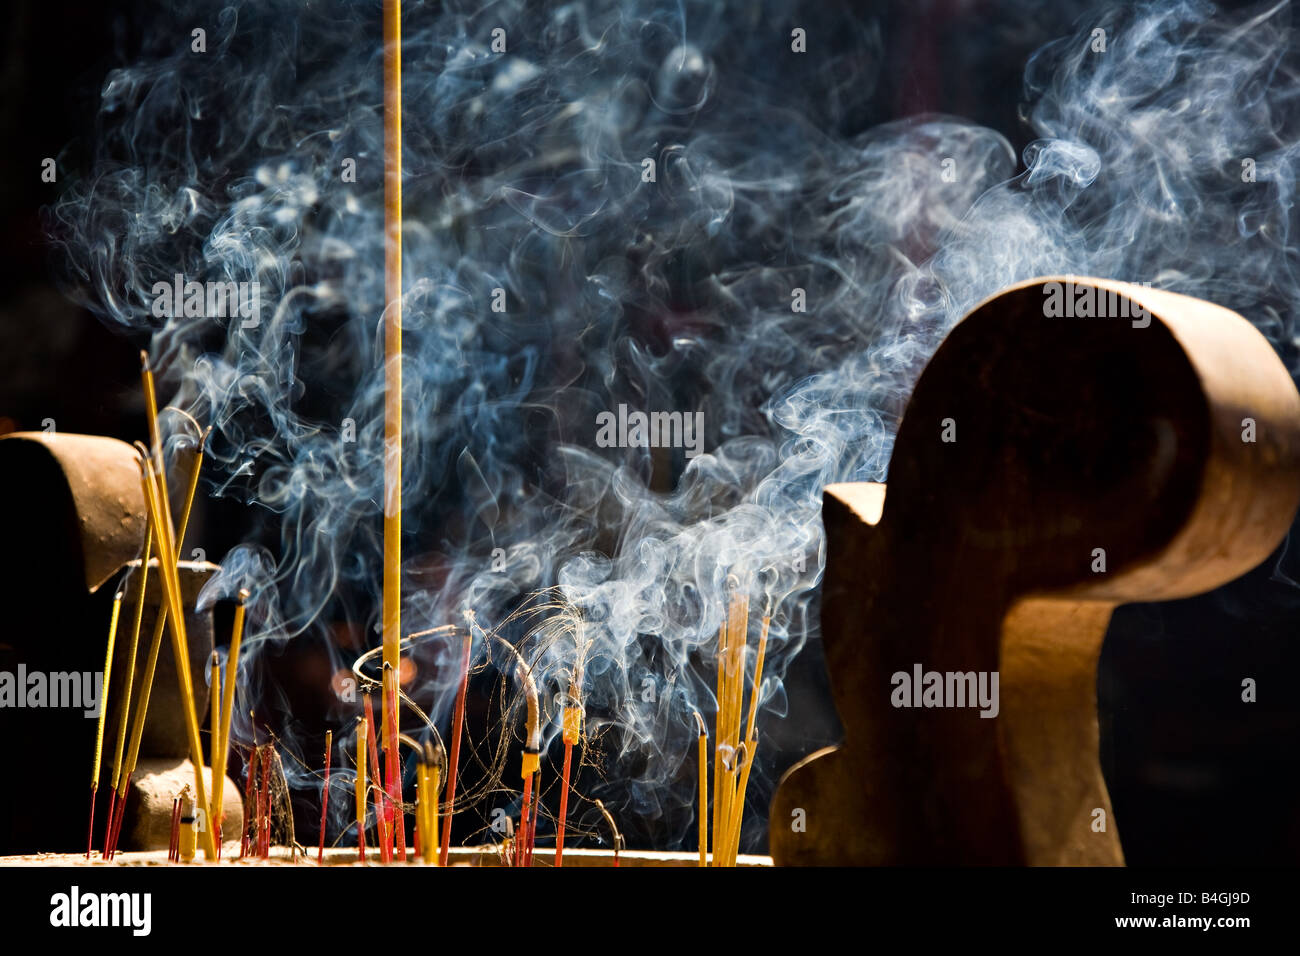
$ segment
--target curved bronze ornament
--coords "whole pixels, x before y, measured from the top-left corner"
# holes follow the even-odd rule
[[[1300,501],[1300,394],[1265,337],[1237,313],[1187,296],[1106,280],[1064,277],[1023,282],[983,302],[952,330],[918,380],[897,436],[887,484],[834,485],[825,489],[826,564],[821,625],[833,697],[844,728],[844,743],[808,756],[784,776],[769,819],[771,848],[776,864],[946,864],[1117,865],[1124,859],[1098,757],[1096,665],[1112,609],[1120,603],[1181,598],[1212,589],[1258,566],[1284,538]],[[964,678],[944,682],[943,706],[899,706],[902,685],[926,673],[998,676],[999,707],[953,706]],[[1062,316],[1057,292],[1076,297]]]

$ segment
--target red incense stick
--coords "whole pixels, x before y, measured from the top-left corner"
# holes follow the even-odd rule
[[[107,860],[110,856],[112,832],[115,815],[116,801],[116,797],[117,791],[115,787],[110,790],[110,800],[109,809],[105,825],[104,843],[101,855],[101,860]]]
[[[454,804],[457,787],[457,774],[461,740],[464,722],[472,640],[472,633],[466,631],[461,661],[460,682],[454,709],[450,757],[448,763],[447,797],[448,807],[441,834],[440,864],[445,867],[448,863],[452,816],[455,809]]]
[[[391,842],[388,838],[387,826],[389,819],[387,796],[381,783],[376,742],[372,695],[368,691],[364,695],[364,707],[367,723],[367,745],[370,782],[367,787],[373,786],[377,790],[376,801],[376,832],[381,862],[386,863],[391,862]]]
[[[398,675],[387,661],[384,665],[385,679],[390,682],[390,690],[387,696],[387,716],[388,738],[386,745],[386,780],[388,795],[386,811],[389,824],[388,840],[396,835],[396,855],[398,860],[405,861],[406,857],[404,813],[401,809],[403,805],[403,794],[398,737],[399,733],[397,699],[399,691]]]
[[[515,867],[524,865],[527,836],[529,829],[529,813],[532,795],[533,779],[533,774],[529,774],[525,779],[523,793],[520,822],[517,833],[515,851]]]
[[[327,730],[325,750],[324,785],[323,787],[318,856],[318,865],[323,863],[323,855],[325,840],[332,749],[332,730]]]
[[[245,805],[251,811],[255,809],[255,804],[253,800],[254,788],[254,776],[257,752],[255,747],[249,754],[246,771],[245,796]],[[250,848],[250,821],[245,818],[241,838],[240,859],[249,854]]]
[[[525,866],[531,867],[532,865],[537,825],[539,814],[540,793],[541,789],[540,768],[534,774],[535,780],[533,791],[533,801],[530,814],[529,829],[526,848]]]
[[[269,762],[265,747],[261,754],[261,771],[260,788],[258,797],[259,819],[258,855],[264,857],[269,855],[270,808],[269,787]]]
[[[557,868],[562,866],[562,862],[566,825],[573,744],[566,741],[564,745],[564,757],[559,814],[557,822],[555,864]]]

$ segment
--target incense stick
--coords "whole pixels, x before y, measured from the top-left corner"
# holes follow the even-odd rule
[[[772,610],[769,602],[763,617],[751,693],[745,740],[743,745],[745,756],[743,761],[728,841],[731,866],[735,865],[740,839],[745,798],[751,770],[755,759],[758,742],[755,731],[756,716],[761,696],[764,664]]]
[[[528,828],[528,824],[533,782],[533,773],[527,773],[524,778],[520,821],[517,832],[514,857],[516,866],[524,866]]]
[[[220,805],[217,801],[220,789],[216,779],[216,770],[219,760],[221,729],[221,703],[219,691],[221,682],[220,661],[218,653],[214,650],[211,655],[209,681],[210,715],[210,765],[213,769],[213,799],[214,810],[208,821],[208,826],[217,828],[217,834],[214,838],[219,860],[221,848],[219,820],[221,816]]]
[[[318,856],[318,865],[322,864],[325,841],[332,749],[332,730],[327,730],[326,734],[325,751],[324,784],[322,794],[322,801]]]
[[[428,842],[432,848],[438,845],[439,821],[439,813],[438,798],[441,774],[436,761],[431,764],[427,772],[429,783],[429,804],[427,812],[427,819],[429,823],[429,833]],[[430,849],[425,856],[425,861],[437,866],[437,855]]]
[[[448,863],[452,820],[455,809],[454,805],[457,790],[459,754],[464,723],[472,644],[472,632],[467,628],[464,642],[461,660],[460,681],[454,709],[450,757],[448,767],[447,806],[447,818],[441,834],[440,864],[445,867]]]
[[[149,708],[153,681],[168,613],[167,603],[165,599],[158,610],[141,685],[140,699],[137,703],[132,726],[130,745],[125,765],[125,776],[119,791],[119,799],[123,805],[118,807],[110,856],[115,852],[117,836],[125,808],[124,804],[129,795],[132,776],[136,767],[145,723]],[[186,497],[177,544],[177,559],[187,530],[203,462],[206,440],[211,431],[210,427],[201,435],[191,468]]]
[[[189,738],[189,747],[194,768],[197,801],[202,805],[208,802],[203,777],[203,759],[191,682],[180,585],[174,560],[160,560],[161,576],[170,607],[169,626],[172,636],[181,701]],[[160,541],[159,553],[170,557],[176,553],[170,534],[170,526],[152,468],[143,459],[140,463],[146,500],[149,504]],[[210,860],[216,857],[214,838],[210,827],[204,827],[205,853]]]
[[[375,721],[371,693],[367,690],[363,694],[367,733],[367,745],[369,776],[377,788],[376,805],[376,834],[381,863],[391,862],[391,847],[386,828],[386,794],[380,782],[378,763],[378,751],[375,738]]]
[[[195,802],[187,785],[182,791],[180,801],[178,850],[178,860],[183,863],[192,863],[196,850]]]
[[[367,803],[366,766],[366,744],[368,733],[367,721],[364,716],[359,719],[356,729],[356,762],[355,803],[359,860],[364,863],[366,858],[365,837],[365,823]]]
[[[385,245],[385,286],[384,517],[383,527],[384,551],[382,617],[383,662],[395,671],[399,663],[401,631],[402,427],[402,174],[401,7],[400,0],[383,0],[383,14]],[[386,682],[383,688],[382,713],[385,724],[382,738],[390,742],[387,760],[390,793],[398,768],[393,728],[386,727],[390,717],[390,689]]]
[[[270,781],[269,775],[270,765],[269,754],[272,744],[268,743],[262,749],[260,768],[260,786],[258,798],[259,817],[258,842],[258,855],[264,858],[269,857],[270,829],[270,819],[271,811],[269,785]]]
[[[623,844],[623,837],[618,829],[613,816],[600,799],[595,799],[595,804],[605,820],[611,832],[611,836],[614,853],[613,867],[617,868],[619,864],[619,857]]]
[[[383,675],[386,689],[388,738],[386,745],[386,780],[387,798],[384,811],[387,829],[384,842],[389,845],[388,858],[390,862],[395,854],[398,860],[406,861],[404,806],[402,778],[398,740],[400,722],[397,705],[400,690],[396,668],[385,661]],[[396,839],[395,852],[391,845],[394,835]]]
[[[104,855],[110,859],[115,850],[117,821],[123,810],[116,805],[125,801],[125,792],[123,788],[123,761],[127,741],[131,699],[133,690],[134,673],[145,600],[148,569],[154,535],[152,524],[147,523],[141,563],[141,574],[132,630],[125,658],[127,670],[123,683],[113,766],[112,785],[115,794],[111,800],[109,818],[106,824]]]
[[[179,834],[180,813],[181,809],[180,799],[178,796],[173,798],[172,814],[170,828],[170,835],[168,855],[169,861],[174,861],[178,859]]]
[[[571,782],[571,768],[573,747],[579,741],[581,733],[582,709],[578,699],[578,688],[575,681],[571,679],[568,697],[563,711],[562,730],[564,749],[564,759],[561,785],[559,814],[556,825],[556,842],[555,867],[561,867],[562,863],[567,817],[568,801]]]
[[[107,696],[110,685],[116,634],[124,592],[120,588],[114,595],[109,628],[99,713],[98,718],[90,787],[90,807],[86,859],[90,859],[93,846],[93,829],[97,788],[100,774],[103,737],[107,711]]]
[[[706,723],[697,710],[694,714],[699,730],[698,741],[699,811],[699,867],[707,867],[708,831],[707,735]]]
[[[177,562],[178,549],[173,539],[173,528],[157,419],[158,413],[152,372],[149,366],[147,353],[142,353],[142,374],[150,436],[153,446],[153,467],[142,466],[146,501],[152,510],[155,530],[159,541],[160,572],[171,607],[170,627],[190,745],[191,757],[194,764],[196,798],[199,804],[208,806],[209,819],[212,815],[203,778],[202,752],[192,694],[192,684]],[[215,859],[216,855],[212,827],[204,827],[204,850],[207,859]]]
[[[238,671],[246,611],[246,603],[250,595],[249,589],[240,589],[237,596],[230,646],[227,658],[227,668],[222,693],[221,711],[222,719],[217,752],[213,764],[213,799],[217,813],[215,824],[219,853],[224,821],[224,788],[229,749],[235,687]]]
[[[525,867],[531,867],[533,856],[538,818],[541,788],[540,771],[540,766],[534,775],[532,803],[529,819],[529,825],[525,847]]]

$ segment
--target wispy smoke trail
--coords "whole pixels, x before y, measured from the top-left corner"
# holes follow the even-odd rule
[[[613,803],[661,824],[669,844],[687,836],[694,783],[677,775],[694,739],[693,709],[713,709],[707,671],[731,573],[747,574],[781,610],[772,632],[765,714],[784,712],[781,676],[816,628],[806,611],[822,570],[821,487],[832,481],[884,479],[897,421],[916,375],[948,329],[975,303],[1008,282],[1068,271],[1140,281],[1224,303],[1250,317],[1291,361],[1298,285],[1290,236],[1297,155],[1296,60],[1287,4],[1228,15],[1200,2],[1085,8],[1026,64],[1022,114],[1037,138],[1018,160],[1004,133],[946,115],[893,119],[875,94],[885,53],[882,25],[834,6],[801,16],[766,3],[586,2],[407,5],[405,30],[407,630],[458,621],[465,607],[499,620],[531,590],[558,584],[586,616],[589,729],[611,728]],[[174,402],[214,425],[212,489],[242,498],[280,530],[274,553],[249,547],[227,556],[216,591],[252,587],[256,636],[272,641],[378,620],[382,416],[382,139],[378,4],[259,2],[194,5],[155,27],[139,60],[104,81],[99,162],[51,211],[74,288],[110,322],[150,332]],[[597,415],[619,408],[704,414],[705,455],[597,445]],[[155,317],[153,285],[179,272],[187,279],[259,282],[262,320]],[[544,694],[563,693],[570,659],[550,652],[538,667]],[[972,31],[964,46],[995,60],[997,37]],[[807,30],[808,53],[791,50],[794,27]],[[206,28],[206,53],[192,51],[191,28]],[[423,691],[445,713],[447,687]]]

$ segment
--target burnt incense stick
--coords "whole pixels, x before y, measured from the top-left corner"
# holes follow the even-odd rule
[[[595,799],[595,804],[602,815],[611,832],[611,840],[614,852],[613,867],[617,868],[619,864],[619,856],[623,846],[623,838],[617,826],[613,816],[600,799]]]
[[[323,863],[323,855],[325,840],[329,791],[332,748],[333,741],[332,730],[327,730],[325,745],[324,782],[322,793],[322,803],[320,823],[318,858],[318,865]]]
[[[269,857],[270,843],[270,819],[272,811],[270,789],[270,751],[274,744],[269,743],[264,745],[261,760],[261,767],[259,801],[260,812],[259,817],[259,855],[264,858]]]
[[[179,797],[174,797],[173,799],[168,856],[169,861],[174,861],[178,859],[179,831],[181,804]]]
[[[90,859],[93,847],[93,830],[97,789],[100,774],[103,738],[107,709],[107,697],[111,679],[116,634],[124,592],[120,588],[114,595],[109,627],[101,697],[100,701],[90,787],[90,806],[86,858]]]
[[[195,857],[197,841],[196,824],[196,804],[187,785],[181,792],[179,817],[178,858],[181,863],[191,863]]]

